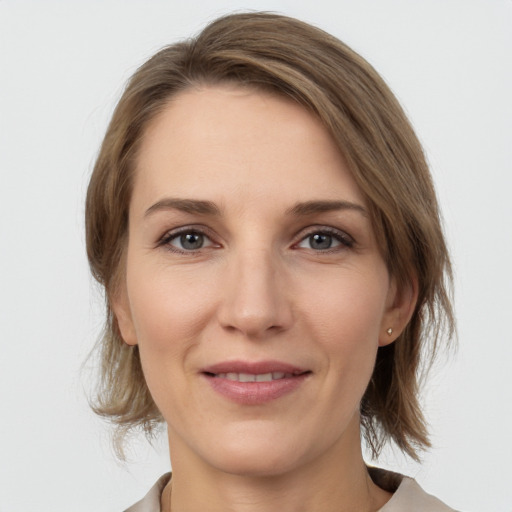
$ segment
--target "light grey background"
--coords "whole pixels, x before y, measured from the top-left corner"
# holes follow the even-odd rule
[[[361,53],[381,72],[404,105],[425,146],[437,184],[455,264],[460,345],[459,354],[434,371],[425,398],[435,446],[420,467],[389,451],[384,454],[380,464],[414,475],[425,488],[460,510],[512,511],[511,460],[512,267],[512,101],[512,2],[508,0],[435,0],[197,1],[0,1],[0,512],[118,511],[137,500],[168,466],[165,441],[152,448],[135,441],[130,465],[117,464],[109,447],[107,428],[89,411],[84,391],[91,383],[87,372],[80,374],[81,366],[101,328],[101,298],[88,275],[83,236],[83,201],[87,180],[107,122],[124,83],[137,66],[163,45],[196,32],[212,17],[237,9],[273,10],[304,19],[330,31]]]

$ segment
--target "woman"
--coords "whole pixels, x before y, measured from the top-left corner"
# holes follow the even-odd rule
[[[421,147],[396,99],[370,65],[341,42],[318,29],[290,18],[262,13],[225,16],[206,27],[197,38],[164,48],[135,73],[121,98],[108,129],[88,188],[86,216],[88,258],[95,278],[106,288],[107,323],[102,345],[103,373],[96,411],[118,424],[117,447],[128,430],[141,425],[149,436],[162,420],[167,424],[173,474],[163,476],[146,497],[129,511],[365,511],[452,510],[425,492],[411,479],[365,466],[361,448],[361,433],[375,456],[391,440],[413,459],[430,444],[418,400],[418,375],[424,357],[432,358],[442,332],[452,333],[453,317],[444,279],[450,279],[450,263],[440,225],[436,198]]]

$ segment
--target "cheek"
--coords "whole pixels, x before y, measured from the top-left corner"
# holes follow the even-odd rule
[[[204,280],[188,275],[187,271],[175,272],[160,268],[144,268],[143,264],[134,264],[132,273],[128,267],[127,275],[128,293],[134,326],[141,351],[150,351],[160,353],[178,352],[183,351],[185,346],[197,342],[197,334],[203,330],[214,306],[214,298],[210,287],[204,286]]]
[[[332,279],[328,289],[322,293],[310,293],[303,306],[303,317],[309,330],[313,332],[319,351],[323,356],[329,369],[328,378],[330,385],[340,391],[343,396],[345,392],[353,399],[358,399],[362,396],[373,371],[378,346],[381,323],[387,295],[387,279],[364,278],[356,274],[357,279]],[[383,284],[376,287],[375,282]]]
[[[127,268],[127,284],[133,323],[138,344],[143,372],[149,389],[158,408],[167,418],[169,409],[178,407],[189,394],[186,377],[189,372],[188,356],[200,343],[213,307],[213,298],[198,280],[187,278],[187,272],[179,273],[160,268],[149,268],[140,263]]]
[[[327,287],[321,291],[311,286],[307,290],[313,290],[313,293],[304,291],[305,303],[304,310],[308,317],[317,324],[318,329],[326,331],[325,339],[335,342],[345,340],[360,344],[377,343],[381,324],[386,305],[387,289],[387,280],[373,276],[363,276],[357,275],[345,279],[341,276],[330,280]],[[376,286],[376,282],[381,284]]]

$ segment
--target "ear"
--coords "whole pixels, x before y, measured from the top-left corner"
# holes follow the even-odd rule
[[[132,346],[137,345],[137,339],[127,292],[124,284],[119,291],[118,289],[110,301],[117,325],[122,338],[125,343]]]
[[[379,346],[385,346],[395,341],[403,331],[407,325],[414,312],[418,297],[418,281],[415,276],[409,282],[399,289],[395,278],[391,278],[386,305],[386,309],[383,316],[379,336]]]

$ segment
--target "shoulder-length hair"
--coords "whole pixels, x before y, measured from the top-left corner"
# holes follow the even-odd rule
[[[198,86],[230,83],[260,89],[291,98],[319,118],[334,139],[369,206],[371,220],[381,253],[390,272],[402,290],[416,280],[419,294],[415,310],[408,325],[395,342],[379,349],[373,374],[361,404],[361,429],[374,455],[378,455],[384,443],[391,439],[407,454],[417,460],[418,450],[429,446],[426,424],[419,403],[419,384],[423,363],[432,361],[442,335],[453,333],[454,321],[450,298],[451,266],[441,226],[438,205],[430,173],[420,144],[407,118],[395,97],[379,75],[364,59],[336,38],[315,27],[291,18],[267,13],[246,13],[225,16],[209,24],[197,37],[165,47],[140,67],[129,81],[110,122],[88,188],[86,203],[86,230],[87,252],[92,274],[106,290],[106,325],[100,342],[101,376],[93,407],[97,413],[109,418],[117,427],[117,447],[131,428],[142,427],[148,436],[163,419],[150,394],[143,375],[138,348],[126,345],[121,338],[111,302],[124,276],[123,257],[127,240],[128,212],[138,151],[146,126],[178,92]]]

